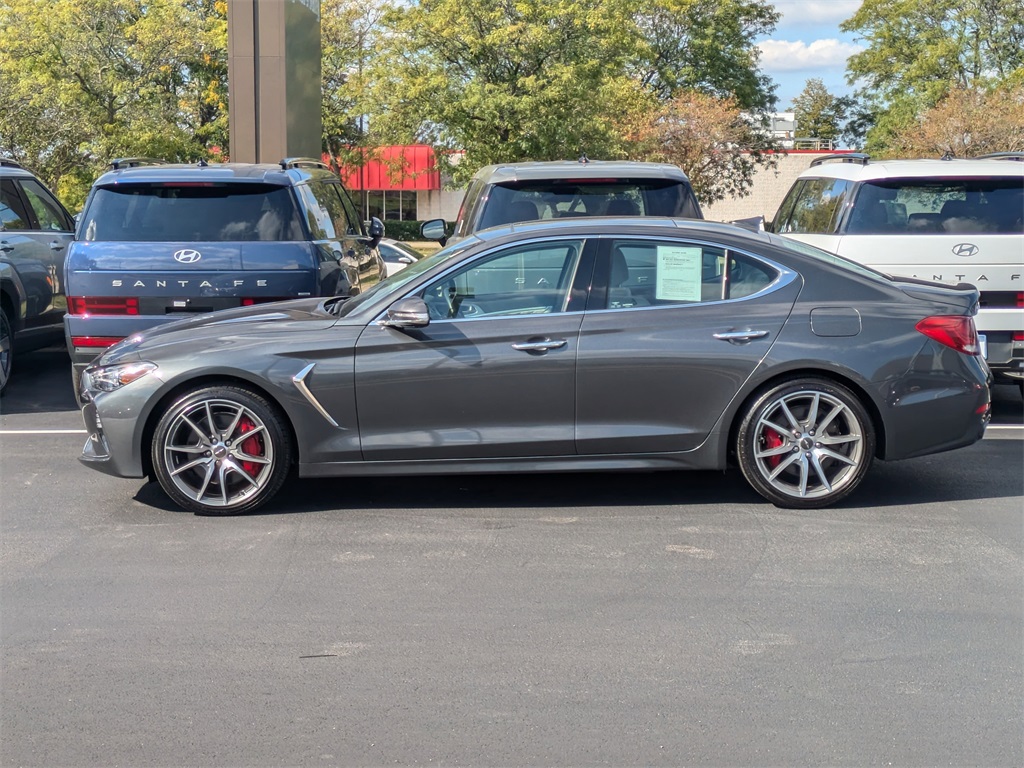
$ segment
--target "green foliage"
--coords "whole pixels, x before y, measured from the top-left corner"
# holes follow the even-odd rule
[[[797,128],[797,136],[801,138],[815,138],[830,141],[837,141],[843,131],[842,122],[846,119],[850,104],[848,99],[835,96],[828,91],[821,79],[813,77],[807,81],[803,90],[793,101],[793,107]]]
[[[386,237],[402,241],[418,241],[422,240],[420,232],[421,221],[409,220],[397,220],[389,219],[384,221],[385,227]]]
[[[660,100],[693,83],[739,97],[747,105],[770,102],[770,90],[757,72],[753,36],[772,27],[777,16],[763,0],[722,0],[714,5],[698,0],[488,0],[423,0],[414,4],[396,6],[385,18],[389,31],[373,70],[375,96],[370,128],[378,144],[426,142],[438,148],[441,163],[457,184],[464,182],[476,168],[489,163],[574,158],[582,151],[595,158],[621,158],[632,152],[621,126],[657,109]],[[451,151],[465,153],[459,163],[447,162]]]
[[[0,6],[0,148],[36,169],[61,194],[71,209],[79,206],[95,174],[111,157],[145,155],[185,161],[209,156],[212,146],[227,150],[227,37],[225,0],[5,0]]]
[[[985,90],[1008,84],[1024,82],[1024,4],[1017,0],[864,0],[858,11],[840,26],[844,31],[858,33],[867,45],[866,49],[849,60],[847,73],[850,84],[858,83],[868,108],[877,114],[877,123],[868,133],[867,149],[879,155],[894,150],[893,138],[912,126],[921,112],[935,106],[952,90]]]

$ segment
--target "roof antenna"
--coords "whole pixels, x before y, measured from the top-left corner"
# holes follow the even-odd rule
[[[955,159],[955,154],[950,150],[946,150],[940,159],[945,161],[949,161]]]
[[[578,162],[582,164],[590,163],[589,159],[585,153],[581,152],[581,153],[578,159]]]
[[[201,158],[198,162],[197,165],[200,167],[208,167],[208,162],[204,159]]]

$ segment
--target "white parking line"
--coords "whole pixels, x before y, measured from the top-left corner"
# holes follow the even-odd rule
[[[83,429],[47,429],[25,430],[4,430],[0,429],[0,435],[24,435],[47,434],[87,434],[87,430]]]

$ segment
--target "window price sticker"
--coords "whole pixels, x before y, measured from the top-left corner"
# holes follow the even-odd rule
[[[700,301],[702,282],[702,248],[695,247],[658,245],[657,250],[657,271],[656,298],[660,300],[681,301]]]

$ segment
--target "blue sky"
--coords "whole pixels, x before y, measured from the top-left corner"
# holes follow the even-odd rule
[[[853,36],[839,31],[839,24],[854,14],[863,0],[774,0],[774,4],[782,16],[774,33],[758,42],[761,52],[761,69],[777,83],[777,110],[786,112],[792,104],[792,99],[802,91],[807,80],[813,77],[820,78],[833,95],[845,95],[853,91],[845,82],[845,59],[864,48]]]

